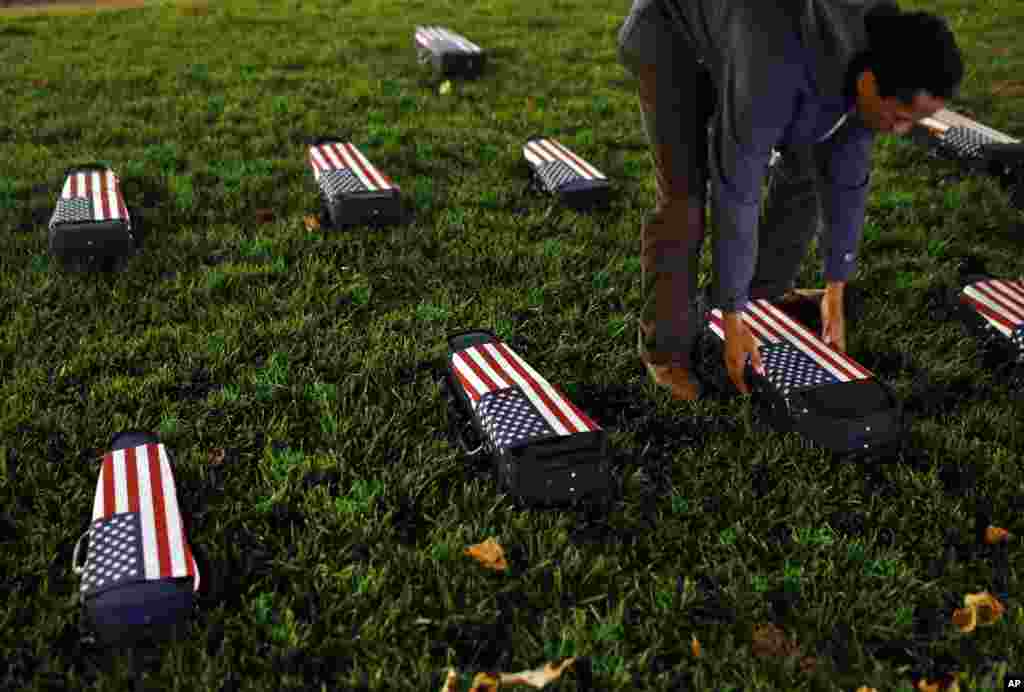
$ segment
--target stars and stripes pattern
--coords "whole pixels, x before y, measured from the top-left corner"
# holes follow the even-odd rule
[[[435,26],[417,26],[415,30],[415,42],[422,50],[437,53],[451,52],[482,53],[482,49],[477,45],[464,37],[443,27]]]
[[[1011,340],[1018,353],[1019,358],[1024,359],[1024,324],[1014,329],[1011,336]]]
[[[90,528],[88,557],[84,568],[80,589],[87,598],[115,587],[146,580],[142,549],[142,534],[139,513],[122,513],[94,521]]]
[[[494,340],[466,348],[452,354],[453,370],[469,398],[474,411],[491,435],[490,441],[497,446],[502,445],[506,448],[544,437],[569,435],[600,430],[597,424],[536,371],[510,347],[500,340]]]
[[[485,434],[497,450],[502,453],[511,448],[544,438],[555,436],[554,431],[523,391],[518,386],[486,393],[481,398],[476,410]]]
[[[1024,281],[1015,281],[996,279],[988,279],[970,283],[961,290],[960,299],[984,318],[989,327],[997,331],[1012,342],[1017,348],[1019,353],[1024,355],[1024,339],[1021,334],[1024,329]]]
[[[986,141],[1002,143],[1018,143],[1016,139],[1006,134],[948,109],[941,109],[932,116],[921,120],[919,123],[936,134],[941,135],[954,128],[961,128],[968,131],[972,131],[986,138]]]
[[[193,576],[194,589],[199,589],[200,575],[185,535],[169,460],[163,444],[148,444],[109,453],[104,457],[94,501],[87,566],[91,562],[103,566],[103,558],[113,559],[119,567],[128,566],[127,572],[120,570],[120,583],[131,580],[152,580]],[[101,538],[100,544],[108,547],[100,551],[93,551],[92,535]],[[84,590],[109,587],[94,580],[91,584],[83,583]],[[132,551],[137,549],[139,560],[134,562]],[[130,575],[133,564],[138,574]]]
[[[995,141],[980,132],[961,127],[951,127],[940,138],[941,145],[953,154],[966,159],[974,159],[982,157],[982,146]]]
[[[575,180],[579,180],[580,177],[572,168],[562,161],[558,161],[546,162],[537,168],[537,174],[546,190],[555,191],[560,189],[565,185]]]
[[[593,181],[607,181],[606,176],[590,164],[554,139],[548,138],[536,138],[528,141],[524,146],[524,156],[548,190],[554,192],[561,186],[577,177]]]
[[[309,158],[315,179],[320,185],[323,192],[328,195],[328,185],[341,192],[357,192],[392,190],[397,191],[401,189],[369,162],[358,148],[351,143],[328,142],[309,147]]]
[[[761,346],[760,352],[767,377],[772,384],[786,397],[794,390],[815,387],[839,382],[838,378],[827,370],[821,367],[810,357],[788,342],[780,342]]]
[[[767,379],[787,393],[801,387],[874,378],[872,373],[845,354],[829,346],[811,332],[766,300],[751,300],[742,317],[751,332],[758,347]],[[709,327],[720,339],[724,340],[724,326],[721,309],[713,309],[710,314]],[[793,353],[797,353],[804,358],[797,358]]]
[[[950,110],[942,109],[933,116],[920,120],[919,124],[926,128],[937,138],[939,147],[953,155],[965,159],[977,159],[981,157],[983,145],[993,143],[1017,144],[1018,140],[1004,133],[984,125]]]
[[[119,179],[111,169],[72,173],[67,177],[49,225],[51,229],[63,223],[103,222],[121,220],[130,228],[130,218],[120,191]]]

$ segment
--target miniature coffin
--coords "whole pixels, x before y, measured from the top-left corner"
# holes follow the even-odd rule
[[[332,225],[338,228],[362,224],[381,225],[399,223],[402,218],[402,205],[399,187],[377,169],[354,144],[321,137],[309,146],[309,159],[322,201],[328,213]]]
[[[607,203],[610,191],[610,187],[606,176],[589,163],[552,138],[535,137],[528,140],[524,147],[524,155],[535,180],[544,191],[559,197],[569,206],[579,209]]]
[[[901,408],[888,389],[869,371],[847,355],[832,348],[769,301],[753,299],[742,317],[755,338],[765,371],[764,378],[747,369],[755,388],[766,397],[771,409],[770,424],[781,432],[796,432],[827,449],[840,454],[865,455],[898,447],[903,440],[904,428]],[[708,327],[720,343],[724,343],[724,328],[721,309],[710,311]]]
[[[135,243],[130,216],[121,193],[119,179],[111,169],[99,164],[90,164],[70,169],[49,224],[49,248],[57,257],[66,258],[88,256],[126,256],[135,250]]]

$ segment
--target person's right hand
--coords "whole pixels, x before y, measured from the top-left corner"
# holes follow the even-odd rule
[[[723,316],[725,339],[724,360],[730,379],[739,391],[744,394],[750,394],[750,388],[745,381],[744,374],[746,364],[749,356],[754,371],[763,376],[764,372],[759,352],[753,335],[742,319],[741,313],[735,312],[726,312]]]

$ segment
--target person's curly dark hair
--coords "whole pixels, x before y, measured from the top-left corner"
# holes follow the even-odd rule
[[[869,47],[853,60],[850,67],[850,77],[852,82],[867,68],[875,74],[880,95],[884,98],[895,96],[904,103],[910,104],[917,93],[923,90],[934,97],[949,100],[960,85],[964,74],[964,66],[961,52],[945,20],[926,12],[902,12],[895,4],[881,3],[870,10],[865,16],[865,28]]]

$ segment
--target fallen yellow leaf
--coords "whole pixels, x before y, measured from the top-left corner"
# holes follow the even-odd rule
[[[701,655],[701,646],[698,640],[695,635],[691,635],[691,649],[693,656],[699,658]]]
[[[978,626],[986,626],[991,625],[1000,619],[1005,611],[1005,606],[995,597],[986,591],[976,594],[967,594],[964,599],[965,605],[975,611],[977,615],[977,622]]]
[[[858,692],[876,692],[878,691],[874,688],[870,688],[866,686],[861,686],[855,691]]]
[[[308,215],[304,217],[304,221],[306,228],[310,231],[314,231],[320,229],[320,224],[319,220],[316,216],[312,215]]]
[[[507,566],[501,546],[497,543],[496,539],[492,537],[482,543],[471,546],[465,550],[465,554],[471,556],[484,566],[488,568],[500,571],[507,569]]]
[[[478,673],[474,678],[469,692],[497,692],[501,686],[498,678],[499,674],[493,673]]]
[[[1008,541],[1012,535],[1005,529],[993,526],[986,527],[984,538],[984,542],[989,545],[993,545],[1004,541]]]
[[[953,624],[958,628],[961,633],[970,633],[976,628],[977,622],[977,612],[972,608],[955,609],[952,618]]]
[[[921,692],[959,692],[959,687],[957,677],[959,673],[954,673],[950,676],[946,676],[934,681],[923,678],[917,681],[916,688]]]

